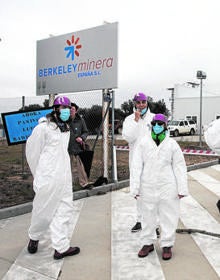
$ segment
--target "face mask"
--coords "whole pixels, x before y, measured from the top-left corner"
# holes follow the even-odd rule
[[[141,115],[143,115],[147,112],[147,108],[145,108],[141,110]]]
[[[65,122],[66,121],[69,119],[70,115],[70,109],[68,108],[64,108],[66,109],[61,109],[60,112],[60,119]]]
[[[162,124],[161,126],[157,124],[154,126],[153,125],[153,130],[155,134],[161,134],[159,133],[163,132],[164,128]]]

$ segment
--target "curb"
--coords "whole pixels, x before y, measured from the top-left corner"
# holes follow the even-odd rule
[[[73,196],[74,196],[73,200],[76,200],[96,195],[103,195],[111,191],[118,190],[129,186],[129,179],[128,179],[126,180],[125,180],[109,184],[96,187],[90,190],[83,190],[75,192],[74,192]],[[0,220],[5,219],[16,216],[21,215],[28,213],[32,211],[32,202],[28,202],[28,203],[18,205],[1,209],[0,210]],[[218,160],[215,160],[198,164],[187,166],[187,172],[198,169],[203,168],[205,168],[214,165],[220,164],[220,159],[216,159]]]
[[[118,182],[100,186],[90,190],[84,190],[78,191],[73,193],[73,200],[76,200],[96,195],[103,195],[107,193],[108,192],[116,190],[127,187],[129,184],[129,180],[124,180],[119,182]],[[21,215],[28,213],[32,211],[32,202],[27,202],[29,203],[26,203],[14,206],[1,209],[0,210],[0,220]]]
[[[32,202],[28,202],[23,204],[17,205],[14,206],[1,209],[0,210],[0,220],[16,216],[21,215],[28,213],[32,211]]]
[[[212,161],[206,162],[204,162],[199,164],[191,165],[187,167],[187,172],[198,169],[203,168],[204,168],[215,165],[220,164],[220,159],[217,159]]]

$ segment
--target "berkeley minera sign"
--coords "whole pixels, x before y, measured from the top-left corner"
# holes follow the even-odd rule
[[[37,41],[37,54],[36,89],[37,95],[74,92],[112,88],[117,88],[117,76],[118,32],[118,23],[111,23],[89,29]]]

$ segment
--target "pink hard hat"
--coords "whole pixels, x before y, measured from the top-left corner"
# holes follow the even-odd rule
[[[54,101],[53,106],[58,106],[60,105],[65,106],[69,106],[69,107],[71,106],[71,102],[69,98],[65,96],[59,96],[57,97],[56,97]]]
[[[154,122],[159,121],[165,123],[166,125],[168,121],[166,116],[162,114],[155,114],[155,115],[152,120],[152,122]]]
[[[147,96],[143,93],[140,92],[136,94],[135,95],[133,99],[133,101],[147,101]]]

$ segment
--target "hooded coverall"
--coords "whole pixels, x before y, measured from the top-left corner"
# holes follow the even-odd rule
[[[125,140],[129,143],[129,168],[131,174],[133,156],[133,152],[136,146],[139,139],[148,133],[149,133],[150,136],[151,128],[151,122],[153,118],[154,114],[150,112],[149,107],[145,115],[136,122],[135,119],[135,115],[134,113],[125,118],[125,120],[123,123],[122,137]],[[140,222],[141,220],[142,213],[141,212],[141,200],[140,196],[137,200],[137,221]],[[130,189],[132,193],[133,186],[130,180]]]
[[[133,156],[131,175],[131,183],[133,186],[133,196],[140,195],[142,199],[143,226],[141,236],[143,244],[150,245],[154,243],[157,237],[156,236],[155,230],[158,224],[158,221],[156,217],[158,217],[161,231],[160,247],[168,247],[173,246],[175,239],[175,232],[178,224],[179,214],[179,201],[178,194],[184,195],[188,195],[187,180],[187,173],[186,166],[183,154],[178,144],[167,135],[163,141],[157,146],[152,137],[146,136],[141,139],[135,149]]]
[[[71,173],[70,160],[68,152],[69,132],[61,132],[55,123],[48,121],[37,125],[28,139],[26,145],[26,155],[28,163],[34,178],[33,185],[35,193],[33,204],[31,223],[29,230],[29,237],[33,240],[39,240],[45,231],[49,228],[51,233],[51,239],[53,248],[62,253],[69,249],[70,245],[70,241],[68,237],[69,222],[73,212],[72,174]]]
[[[204,133],[205,140],[208,146],[215,152],[219,155],[220,155],[220,119],[217,119],[209,124]]]

